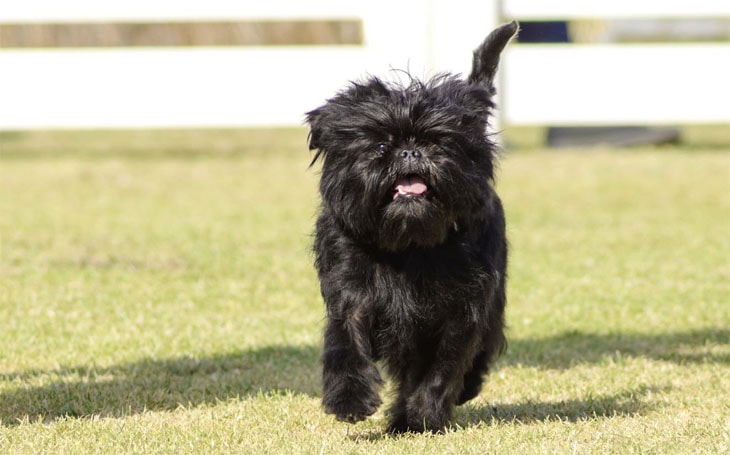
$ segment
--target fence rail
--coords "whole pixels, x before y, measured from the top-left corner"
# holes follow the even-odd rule
[[[268,126],[301,124],[306,111],[317,106],[348,81],[369,74],[384,74],[390,69],[407,69],[419,77],[442,71],[467,72],[472,50],[498,21],[510,19],[549,20],[606,17],[628,18],[709,17],[730,19],[730,2],[723,0],[695,0],[688,2],[617,0],[505,0],[499,2],[460,0],[399,1],[273,0],[262,2],[211,0],[98,2],[90,0],[26,0],[6,3],[0,10],[0,24],[49,23],[130,23],[269,20],[337,20],[360,21],[363,32],[362,45],[91,48],[3,48],[0,42],[0,129],[67,128]],[[730,42],[685,44],[510,45],[503,60],[500,92],[501,120],[511,124],[592,125],[730,122],[729,64]]]

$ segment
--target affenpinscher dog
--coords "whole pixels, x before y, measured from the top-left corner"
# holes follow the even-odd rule
[[[486,129],[493,108],[494,80],[501,52],[519,28],[514,22],[496,28],[474,52],[472,71],[466,80],[446,73],[425,82],[410,78],[406,83],[386,82],[376,78],[354,83],[306,115],[310,130],[309,147],[317,150],[313,162],[323,159],[320,186],[322,204],[315,235],[316,264],[327,314],[323,355],[323,407],[341,421],[358,422],[373,414],[381,403],[378,391],[383,383],[376,361],[394,382],[396,395],[388,414],[390,432],[440,431],[448,425],[455,407],[475,397],[492,362],[505,348],[504,319],[507,248],[503,207],[493,187],[496,147]]]

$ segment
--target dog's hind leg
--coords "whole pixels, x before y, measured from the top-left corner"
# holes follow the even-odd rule
[[[464,375],[464,385],[456,404],[460,405],[476,397],[481,391],[483,381],[495,359],[506,349],[506,342],[502,329],[491,332],[487,335],[482,345],[482,350],[475,356],[471,369]]]
[[[464,375],[464,385],[456,404],[461,405],[477,396],[481,390],[484,377],[487,373],[489,368],[489,354],[485,351],[481,351],[475,358],[471,369]]]

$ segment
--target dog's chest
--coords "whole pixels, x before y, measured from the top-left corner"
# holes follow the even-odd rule
[[[465,306],[472,306],[482,299],[480,295],[483,288],[483,270],[467,257],[460,255],[436,256],[414,255],[400,260],[377,264],[374,271],[373,290],[374,304],[383,318],[412,321],[421,325],[432,325],[432,321],[440,321],[451,317],[454,312],[462,313]]]

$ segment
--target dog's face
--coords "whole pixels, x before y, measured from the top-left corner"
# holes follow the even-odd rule
[[[467,80],[448,75],[439,76],[427,82],[411,79],[406,83],[387,83],[376,78],[353,84],[320,107],[306,114],[310,128],[310,149],[318,149],[314,161],[323,156],[320,190],[324,207],[354,239],[386,251],[401,251],[410,247],[429,248],[443,243],[452,231],[480,217],[491,193],[490,182],[493,177],[494,144],[489,140],[486,131],[488,118],[493,107],[493,80],[500,52],[516,31],[516,24],[508,24],[494,31],[475,53],[472,73]]]

